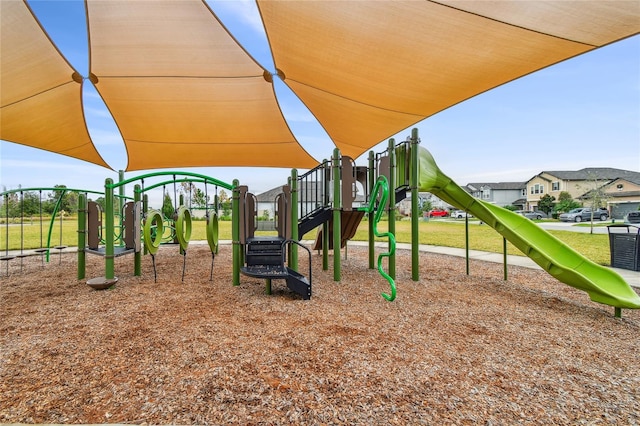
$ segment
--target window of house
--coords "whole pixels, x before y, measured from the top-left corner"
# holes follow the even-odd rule
[[[482,198],[485,199],[490,199],[490,193],[491,193],[490,189],[483,189],[482,192]]]
[[[559,191],[560,189],[560,184],[557,180],[556,182],[552,182],[552,191]]]
[[[531,194],[543,194],[544,192],[544,185],[540,184],[536,184],[531,187]]]

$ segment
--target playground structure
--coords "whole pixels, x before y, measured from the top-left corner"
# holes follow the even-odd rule
[[[90,254],[103,256],[105,260],[105,276],[89,280],[88,284],[96,288],[106,288],[118,282],[114,272],[114,257],[134,254],[134,275],[141,275],[141,255],[147,253],[153,257],[155,278],[155,254],[163,241],[178,244],[183,255],[183,279],[191,228],[191,214],[181,195],[178,205],[175,185],[182,182],[204,184],[222,188],[232,191],[232,231],[233,285],[240,285],[240,274],[266,280],[266,292],[270,295],[272,280],[283,279],[291,291],[308,300],[312,295],[311,250],[299,241],[311,231],[317,229],[313,249],[322,252],[322,270],[329,269],[329,250],[333,250],[333,276],[336,283],[341,280],[341,252],[366,215],[369,229],[369,269],[377,268],[390,287],[390,292],[381,295],[390,302],[396,297],[395,272],[395,205],[411,193],[411,279],[419,281],[419,220],[418,191],[428,191],[454,206],[470,213],[489,225],[509,241],[559,281],[586,292],[593,301],[615,307],[615,316],[621,316],[621,309],[640,309],[640,298],[616,272],[591,262],[526,218],[471,197],[442,172],[426,149],[419,146],[418,134],[415,128],[410,137],[397,145],[392,138],[384,153],[369,152],[368,167],[356,166],[352,159],[335,150],[330,160],[301,175],[295,169],[275,200],[275,236],[256,236],[258,211],[255,196],[235,179],[231,185],[200,174],[180,172],[153,173],[115,182],[110,179],[105,180],[105,211],[86,199],[88,191],[63,189],[78,192],[78,279],[85,278],[85,255]],[[169,185],[174,186],[174,216],[166,219],[160,211],[148,209],[147,191]],[[207,204],[207,240],[212,253],[211,276],[218,245],[217,197],[210,212]],[[298,247],[308,252],[307,277],[298,271]],[[387,238],[387,250],[375,257],[375,237]],[[145,186],[145,179],[171,175],[171,179]],[[387,216],[387,230],[380,233],[378,226],[385,212]],[[10,261],[7,223],[4,261]],[[133,198],[124,196],[125,185],[134,184]],[[48,259],[50,232],[45,249]],[[122,204],[122,214],[114,207]],[[51,232],[55,218],[53,214],[50,225]]]
[[[218,249],[218,187],[231,190],[234,186],[211,177],[196,173],[167,171],[147,174],[127,179],[121,179],[116,184],[109,177],[105,182],[105,224],[102,228],[102,213],[95,203],[88,202],[81,196],[79,200],[78,231],[78,279],[85,278],[85,254],[102,255],[105,259],[105,275],[88,280],[88,284],[97,289],[107,288],[117,283],[118,279],[114,273],[114,257],[130,254],[134,255],[134,276],[141,276],[141,257],[143,253],[143,242],[145,252],[152,256],[154,268],[154,281],[157,277],[155,266],[155,256],[162,241],[177,243],[183,256],[183,281],[186,264],[186,256],[191,234],[192,220],[190,210],[186,207],[183,193],[177,198],[176,183],[197,184],[203,184],[205,189],[204,193],[207,240],[212,254],[211,273],[212,277],[215,255]],[[174,187],[174,208],[172,217],[165,217],[160,210],[149,210],[147,192],[162,187],[163,198],[168,184]],[[134,194],[133,201],[126,202],[123,207],[121,230],[120,247],[116,247],[117,234],[114,219],[117,215],[114,208],[115,190],[119,191],[118,198],[124,199],[125,186],[134,183]],[[208,189],[209,184],[215,186],[214,206],[210,211]],[[145,187],[145,179],[161,177],[172,176],[170,180],[164,180]],[[85,231],[89,240],[84,239]]]

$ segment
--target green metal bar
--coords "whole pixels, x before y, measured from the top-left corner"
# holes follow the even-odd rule
[[[465,214],[465,249],[466,271],[466,275],[470,274],[469,250],[469,227],[468,214]]]
[[[507,263],[507,242],[506,238],[503,237],[503,257],[504,271],[504,275],[503,279],[506,281],[508,277],[507,278],[508,271],[507,273],[508,268]]]
[[[86,255],[85,251],[86,243],[86,232],[87,228],[86,219],[86,211],[87,207],[86,196],[83,194],[79,194],[78,201],[78,230],[77,228],[78,235],[77,256],[78,260],[77,273],[77,279],[80,280],[85,278],[86,268]]]
[[[237,179],[233,181],[232,198],[232,241],[233,271],[233,285],[236,286],[240,285],[241,249],[240,242],[240,226],[239,203],[240,194],[239,191],[239,182]]]
[[[396,176],[397,171],[396,168],[396,156],[395,141],[392,137],[388,142],[389,160],[389,180],[388,185],[389,189],[388,200],[388,232],[394,236],[396,232],[396,216],[395,218],[396,201],[395,190],[397,181]],[[396,274],[396,267],[395,250],[393,255],[389,257],[388,263],[389,269],[389,276],[395,280]],[[384,204],[380,203],[380,209],[384,209]],[[391,251],[391,247],[387,248]]]
[[[341,181],[340,168],[340,152],[338,148],[335,148],[333,152],[332,161],[333,193],[333,244],[334,266],[334,281],[340,282],[341,278],[341,194],[340,185]]]
[[[19,192],[42,191],[53,191],[57,192],[63,189],[68,192],[88,193],[103,195],[103,192],[80,189],[64,188],[57,187],[59,188],[51,188],[47,187],[39,188],[24,188],[13,190],[9,190],[2,192],[0,192],[0,196],[13,193]]]
[[[614,316],[617,318],[622,318],[622,308],[616,307],[614,309]]]
[[[411,231],[412,239],[411,243],[412,249],[412,281],[419,281],[419,226],[420,214],[418,201],[419,195],[418,184],[418,146],[419,142],[418,133],[418,128],[413,128],[410,145],[410,173],[411,203]]]
[[[266,279],[265,288],[265,294],[267,295],[271,295],[272,293],[272,280],[270,279]]]
[[[370,208],[367,214],[368,222],[368,247],[369,269],[375,269],[375,246],[374,223],[373,224],[374,216],[374,212]],[[375,155],[373,151],[370,150],[368,160],[368,183],[369,203],[374,196],[373,189],[376,179],[375,172]]]
[[[299,241],[299,233],[298,224],[299,220],[298,199],[298,174],[297,169],[293,168],[291,172],[291,238],[295,241]],[[298,246],[294,244],[289,246],[289,250],[290,262],[289,267],[295,271],[298,271]]]
[[[142,251],[134,251],[134,276],[142,276],[141,260],[142,262]],[[134,201],[136,207],[141,200],[140,185],[136,184],[134,187]],[[134,220],[135,218],[135,209],[134,211]]]
[[[46,262],[48,263],[50,260],[51,234],[52,236],[53,227],[55,223],[55,217],[60,207],[63,198],[67,191],[67,188],[57,188],[56,191],[60,191],[60,195],[54,207],[50,223],[47,241],[47,245]],[[60,231],[62,234],[62,229]]]
[[[233,190],[234,186],[225,182],[219,180],[202,174],[189,172],[179,171],[164,171],[160,172],[150,173],[123,180],[117,184],[111,184],[114,188],[119,186],[128,184],[136,181],[137,180],[145,179],[150,177],[167,176],[181,175],[182,176],[188,176],[202,179],[207,181],[207,183],[213,184],[228,190]],[[175,180],[173,179],[167,182],[172,182]],[[145,188],[145,192],[149,189]]]
[[[389,252],[381,253],[378,257],[378,271],[389,283],[391,290],[391,294],[382,293],[382,296],[389,301],[393,301],[396,296],[396,288],[394,278],[384,272],[382,265],[382,261],[384,257],[392,258],[395,254],[396,245],[395,236],[389,232],[379,232],[377,227],[384,211],[384,205],[390,192],[393,192],[389,188],[387,180],[384,176],[379,176],[373,189],[372,195],[368,207],[369,212],[375,210],[376,202],[376,196],[380,191],[380,203],[379,208],[375,211],[374,224],[374,232],[377,237],[387,237],[389,244]]]

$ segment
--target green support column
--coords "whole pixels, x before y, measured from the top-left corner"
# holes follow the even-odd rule
[[[341,194],[340,185],[341,181],[340,164],[340,153],[339,149],[335,148],[333,153],[332,162],[333,192],[333,244],[334,266],[334,281],[340,282],[341,278]]]
[[[298,176],[297,169],[292,169],[291,174],[291,182],[290,186],[291,190],[291,239],[295,241],[299,241],[299,233],[298,224],[299,220],[298,199]],[[298,246],[295,244],[290,244],[289,249],[289,267],[295,271],[298,271]]]
[[[79,194],[78,199],[78,246],[77,254],[78,260],[77,275],[77,279],[80,280],[85,278],[86,268],[85,260],[86,255],[85,251],[86,243],[86,207],[87,209],[86,196],[83,194]]]
[[[143,199],[142,212],[141,216],[146,218],[146,215],[148,211],[148,194],[145,193],[142,198]],[[143,254],[147,256],[148,252],[146,244],[143,244]]]
[[[367,214],[368,220],[368,243],[369,265],[369,269],[375,269],[375,246],[374,223],[374,217],[375,213],[370,208]],[[373,188],[376,180],[375,167],[375,155],[373,151],[370,151],[368,159],[369,163],[368,168],[368,189],[369,198],[374,197]],[[365,201],[370,203],[370,198]]]
[[[389,160],[389,190],[388,213],[388,232],[395,236],[396,232],[395,220],[396,198],[395,190],[397,182],[396,177],[396,162],[395,141],[392,137],[388,142]],[[396,264],[395,253],[389,257],[388,263],[389,267],[389,276],[395,280],[396,276]],[[389,242],[388,249],[390,253],[392,248]],[[384,206],[380,206],[380,208],[384,208]]]
[[[113,180],[108,177],[105,181],[105,230],[104,234],[105,238],[105,278],[108,280],[115,280],[114,271],[114,239],[115,235],[114,222],[114,199]]]
[[[240,285],[241,250],[240,241],[240,228],[239,205],[239,180],[233,180],[232,201],[232,245],[233,267],[233,285],[236,286]]]
[[[410,145],[410,173],[411,203],[411,231],[412,239],[411,243],[412,247],[412,281],[419,281],[419,226],[420,214],[418,202],[419,195],[418,186],[418,146],[419,142],[418,135],[418,128],[413,128]]]
[[[141,276],[142,274],[141,262],[142,256],[142,252],[137,250],[134,254],[134,276]],[[141,188],[137,183],[134,187],[134,200],[136,207],[141,200],[141,192],[140,194]],[[134,217],[135,219],[135,212]]]

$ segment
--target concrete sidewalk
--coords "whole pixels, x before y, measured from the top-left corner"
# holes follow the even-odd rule
[[[465,257],[465,249],[427,245],[420,245],[418,249],[422,252],[427,252],[460,257]],[[503,254],[486,252],[474,250],[469,250],[469,259],[471,259],[503,264]],[[542,268],[526,256],[507,255],[507,264],[512,265],[542,270]],[[640,288],[640,271],[634,271],[617,268],[611,268],[624,278],[627,283],[634,287]],[[77,252],[77,247],[69,247],[61,250],[51,249],[51,257],[61,253]],[[369,242],[361,241],[349,241],[348,246],[367,246]],[[397,243],[397,249],[407,250],[411,250],[411,245],[408,243]],[[24,255],[41,255],[32,250],[24,250]],[[385,249],[387,244],[378,242],[375,246],[380,249]],[[199,245],[208,243],[205,241],[191,241],[190,244]],[[231,240],[222,240],[218,242],[223,245],[231,245]],[[19,250],[17,251],[9,251],[8,255],[15,256],[21,253]],[[315,242],[311,240],[306,240],[301,242],[307,245],[311,245]],[[0,256],[5,256],[4,250]]]
[[[424,245],[420,245],[418,249],[422,252],[428,252],[460,257],[465,257],[465,249],[438,246]],[[503,253],[493,253],[474,250],[469,250],[469,258],[472,259],[503,264]],[[507,255],[507,264],[535,269],[544,270],[532,260],[525,256]],[[634,287],[640,288],[640,271],[634,271],[617,268],[610,268],[623,277],[628,284]],[[397,243],[397,249],[411,250],[411,244],[405,243]],[[368,242],[354,241],[349,241],[349,245],[358,246],[367,246]],[[386,243],[376,243],[376,246],[382,249],[386,248]]]

